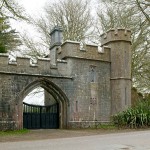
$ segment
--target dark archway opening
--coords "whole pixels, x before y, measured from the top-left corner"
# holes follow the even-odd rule
[[[40,87],[38,87],[28,94],[23,101],[23,128],[30,129],[58,129],[59,127],[59,104],[52,95],[42,88]]]

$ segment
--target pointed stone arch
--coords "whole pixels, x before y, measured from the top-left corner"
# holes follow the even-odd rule
[[[15,104],[20,105],[17,108],[16,113],[19,114],[15,116],[17,116],[16,119],[18,126],[18,128],[22,128],[23,126],[23,100],[31,91],[40,86],[41,87],[45,90],[52,95],[59,105],[59,128],[67,128],[67,112],[69,105],[69,101],[66,95],[60,87],[53,82],[45,78],[40,78],[36,80],[35,80],[27,85],[19,94],[18,99],[17,97],[18,102]]]

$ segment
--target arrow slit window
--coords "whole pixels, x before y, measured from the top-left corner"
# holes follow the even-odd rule
[[[90,66],[90,82],[95,82],[96,78],[96,66]]]

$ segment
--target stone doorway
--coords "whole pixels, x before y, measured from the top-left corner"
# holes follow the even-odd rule
[[[64,93],[57,85],[50,81],[46,79],[38,79],[31,83],[23,89],[24,90],[20,93],[19,100],[19,107],[17,107],[18,109],[16,110],[18,115],[16,118],[16,122],[18,122],[18,126],[19,128],[23,128],[23,116],[24,118],[23,111],[24,113],[23,104],[23,100],[31,91],[37,87],[42,87],[46,92],[47,93],[52,96],[55,99],[55,105],[56,103],[59,111],[58,118],[58,124],[57,128],[67,128],[67,114],[68,104],[68,100],[65,94]],[[49,104],[51,103],[48,102],[44,102]],[[50,104],[52,105],[54,105],[54,104]]]

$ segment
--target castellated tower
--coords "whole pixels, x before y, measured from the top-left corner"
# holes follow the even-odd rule
[[[59,26],[56,26],[56,28],[55,26],[51,32],[50,31],[51,41],[50,54],[51,64],[54,68],[56,65],[57,58],[55,57],[57,57],[56,52],[59,47],[62,43],[62,39],[63,39],[62,33],[63,29]]]
[[[111,108],[111,114],[113,115],[118,112],[123,110],[130,106],[131,106],[131,32],[128,30],[122,29],[112,30],[114,29],[110,30],[106,33],[102,35],[101,34],[102,46],[108,46],[111,50],[111,74],[110,78],[111,82],[111,103],[112,101]]]

